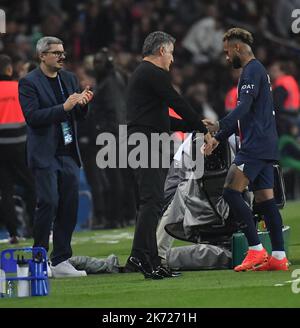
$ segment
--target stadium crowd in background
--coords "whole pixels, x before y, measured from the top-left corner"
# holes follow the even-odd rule
[[[279,19],[289,7],[289,1],[260,1],[256,0],[244,1],[211,1],[149,0],[73,1],[46,1],[38,2],[27,0],[20,0],[12,2],[4,0],[0,5],[6,10],[7,22],[6,34],[0,39],[0,51],[13,57],[15,78],[23,76],[26,64],[35,58],[35,44],[40,37],[53,34],[63,40],[68,55],[66,59],[67,66],[75,70],[79,70],[83,85],[91,79],[92,57],[101,47],[110,47],[116,58],[116,64],[129,74],[136,67],[143,41],[150,32],[157,30],[165,31],[176,38],[177,47],[175,51],[176,61],[173,66],[172,75],[177,88],[184,94],[191,85],[202,82],[207,85],[209,101],[218,115],[224,116],[224,97],[233,82],[230,76],[231,70],[226,67],[222,50],[222,35],[227,28],[234,25],[246,28],[255,36],[255,51],[259,60],[267,66],[279,59],[287,61],[291,74],[299,78],[298,68],[292,58],[300,52],[299,35],[291,33],[291,24],[287,24],[287,19]],[[81,69],[83,64],[85,72]]]
[[[44,0],[39,2],[31,0],[18,0],[14,1],[2,0],[1,7],[6,13],[6,33],[0,37],[0,53],[10,55],[13,63],[13,79],[18,80],[23,77],[36,66],[37,58],[35,51],[36,43],[41,37],[51,35],[63,40],[66,53],[65,68],[74,72],[79,79],[82,90],[88,85],[99,89],[99,77],[95,76],[94,63],[94,55],[104,47],[109,48],[114,59],[114,66],[125,78],[125,83],[141,59],[140,53],[144,39],[150,32],[158,30],[165,31],[176,38],[175,61],[171,68],[171,76],[173,85],[178,92],[186,97],[199,114],[214,119],[224,117],[227,111],[235,107],[236,95],[234,91],[239,76],[234,76],[233,70],[226,65],[222,45],[223,34],[229,27],[236,26],[248,29],[253,35],[255,40],[253,49],[258,60],[274,74],[281,70],[295,82],[292,90],[286,90],[286,82],[276,82],[276,77],[271,75],[273,86],[277,88],[275,105],[278,100],[278,110],[284,111],[287,104],[292,102],[291,98],[299,100],[299,90],[300,72],[294,59],[300,52],[299,34],[291,32],[292,19],[291,12],[293,8],[300,8],[300,0],[267,0],[263,1],[255,0],[242,1],[236,0],[192,1],[174,0],[71,0]],[[295,166],[291,166],[284,160],[283,165],[293,182],[297,181]],[[289,135],[291,119],[281,121],[287,123],[282,128],[283,136]],[[297,197],[296,184],[288,193],[289,198]],[[292,115],[298,119],[299,105],[294,108],[295,100]],[[293,132],[292,136],[297,145],[299,135]]]

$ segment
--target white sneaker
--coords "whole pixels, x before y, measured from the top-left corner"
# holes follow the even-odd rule
[[[50,265],[51,271],[52,271],[52,275],[54,278],[73,277],[78,277],[87,276],[86,271],[81,271],[77,270],[72,266],[68,260],[64,261],[55,266]]]

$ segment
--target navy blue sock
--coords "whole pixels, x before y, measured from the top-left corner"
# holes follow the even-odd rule
[[[278,209],[274,198],[260,203],[256,203],[257,212],[264,215],[264,218],[266,225],[267,228],[270,233],[270,237],[272,245],[272,250],[275,251],[284,251],[284,243],[282,231],[282,218],[280,213]]]
[[[256,227],[253,218],[253,214],[251,210],[244,200],[241,193],[232,189],[224,188],[223,192],[223,196],[225,200],[228,204],[234,215],[236,220],[240,220],[241,219],[245,222],[246,226],[245,228],[241,228],[246,237],[248,241],[249,246],[253,246],[257,245],[261,243],[258,237]]]

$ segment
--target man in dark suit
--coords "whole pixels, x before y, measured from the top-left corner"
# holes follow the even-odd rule
[[[40,62],[40,66],[21,79],[19,83],[19,98],[27,125],[28,134],[27,143],[27,161],[34,174],[37,197],[37,203],[33,231],[35,247],[44,247],[47,251],[49,247],[49,236],[53,223],[53,250],[50,256],[51,262],[51,270],[54,277],[75,276],[81,276],[86,275],[85,271],[78,271],[67,261],[72,255],[71,242],[72,234],[76,224],[78,204],[79,172],[81,161],[77,138],[77,120],[83,119],[87,113],[87,104],[92,99],[93,93],[87,88],[80,94],[77,79],[73,74],[62,69],[66,54],[61,40],[54,37],[43,37],[38,42],[36,47]]]

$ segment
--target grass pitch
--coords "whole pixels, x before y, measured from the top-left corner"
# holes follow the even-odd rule
[[[50,279],[50,296],[7,299],[0,299],[0,308],[26,307],[31,308],[133,308],[186,308],[221,307],[300,307],[300,293],[296,294],[292,292],[292,271],[300,268],[300,202],[288,202],[282,213],[285,225],[291,226],[290,251],[290,260],[292,264],[289,272],[252,272],[236,273],[231,270],[201,271],[185,272],[181,277],[156,281],[146,281],[140,273],[122,274],[107,274],[91,275],[81,278],[59,279]],[[103,258],[113,253],[118,256],[121,264],[125,263],[130,250],[133,233],[133,228],[104,231],[75,232],[73,240],[73,255],[85,255]],[[33,242],[29,240],[20,244],[20,246],[30,246]],[[0,244],[0,251],[11,246]],[[183,243],[177,241],[174,245],[182,245]],[[300,280],[297,286],[300,290]]]

